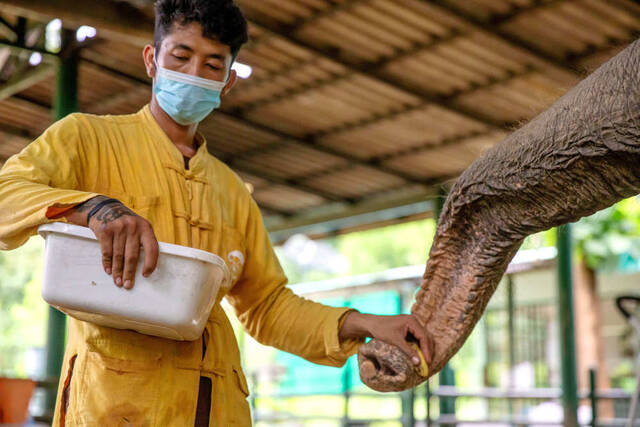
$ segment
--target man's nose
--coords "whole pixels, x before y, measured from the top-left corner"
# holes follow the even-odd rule
[[[203,77],[204,67],[204,65],[200,64],[199,61],[195,60],[190,61],[190,63],[187,72],[189,74],[196,77]]]

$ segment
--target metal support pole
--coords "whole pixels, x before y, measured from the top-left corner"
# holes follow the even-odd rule
[[[403,427],[415,427],[415,415],[414,411],[415,395],[415,388],[412,388],[400,394],[402,411],[401,422]],[[403,288],[398,291],[398,295],[396,311],[397,314],[405,313],[405,304],[412,301],[407,296]],[[411,309],[408,305],[407,309]]]
[[[578,426],[577,415],[577,409],[578,405],[574,322],[572,287],[572,256],[571,231],[569,224],[557,228],[557,247],[558,251],[557,262],[558,284],[558,319],[560,335],[562,384],[562,399],[564,411],[564,425],[570,427]]]
[[[511,391],[514,387],[514,378],[515,356],[515,336],[514,313],[515,307],[513,289],[514,285],[512,275],[506,275],[507,295],[508,323],[509,353],[509,372],[508,387]],[[509,398],[508,403],[509,419],[512,426],[514,426],[513,421],[513,400]]]
[[[68,55],[61,57],[57,70],[57,88],[54,101],[55,120],[59,120],[78,109],[77,83],[78,69],[78,53],[72,49],[68,49]],[[66,318],[64,314],[49,306],[49,313],[47,333],[46,372],[47,377],[56,377],[60,375],[64,355]],[[46,409],[52,413],[55,407],[57,389],[48,390],[46,397]],[[63,30],[62,36],[63,48],[73,42],[76,32],[69,30]]]
[[[589,368],[589,380],[590,390],[589,394],[592,411],[592,415],[591,426],[596,427],[597,425],[597,397],[596,372],[595,368]]]
[[[351,366],[348,360],[343,373],[342,379],[343,397],[344,401],[343,412],[342,426],[346,427],[350,426],[351,422],[349,412],[349,407],[351,384]]]
[[[455,374],[448,362],[439,373],[439,384],[445,386],[455,386]],[[440,415],[455,415],[455,398],[445,397],[440,397],[439,399]],[[436,210],[435,215],[436,219],[438,221],[442,212],[447,195],[446,189],[440,188],[438,192],[435,206]],[[444,427],[453,426],[449,424],[444,425]]]
[[[415,388],[412,388],[402,393],[402,427],[414,427],[415,425],[414,405],[415,399]]]
[[[24,46],[25,44],[27,28],[27,19],[23,17],[19,17],[15,28],[16,38],[17,38],[16,43]]]
[[[428,379],[425,385],[425,395],[426,417],[425,424],[427,427],[431,427],[431,407],[430,403],[431,397],[430,382]]]

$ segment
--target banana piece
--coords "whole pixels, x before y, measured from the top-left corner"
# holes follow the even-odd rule
[[[418,344],[414,342],[410,342],[411,346],[416,350],[420,359],[420,361],[419,374],[423,377],[427,377],[429,373],[429,369],[423,354]]]

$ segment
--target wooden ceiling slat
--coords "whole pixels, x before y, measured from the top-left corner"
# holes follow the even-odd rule
[[[290,63],[285,66],[278,69],[265,71],[264,69],[261,74],[256,73],[256,67],[254,67],[254,72],[249,80],[241,81],[245,88],[250,88],[271,83],[275,78],[282,77],[289,78],[290,76],[300,72],[304,72],[307,68],[319,66],[316,58],[312,58],[311,60],[299,62],[297,61]],[[256,64],[256,62],[249,60],[245,60],[245,63],[249,63]]]
[[[316,150],[312,152],[304,147],[293,144],[283,144],[279,150],[275,150],[264,154],[258,154],[250,158],[235,159],[229,163],[231,167],[246,165],[250,165],[257,170],[266,170],[285,179],[295,179],[321,173],[325,170],[340,167],[345,167],[349,165],[348,161],[332,156],[324,155]]]
[[[574,16],[568,17],[561,9],[557,8],[553,10],[544,10],[529,19],[539,19],[541,24],[548,30],[553,27],[553,31],[562,36],[567,40],[576,40],[581,46],[583,51],[582,45],[586,44],[601,45],[607,43],[607,38],[600,32],[598,28],[592,26],[587,28],[583,27],[583,23],[581,19]],[[572,21],[577,25],[571,25]]]
[[[434,38],[430,35],[406,25],[404,21],[390,17],[389,15],[375,8],[368,4],[361,4],[351,10],[353,15],[367,20],[375,27],[380,28],[393,33],[409,41],[413,44],[423,44],[431,42]]]
[[[305,181],[306,185],[315,188],[323,188],[327,189],[339,197],[354,198],[358,198],[375,193],[389,187],[395,187],[406,183],[402,180],[387,174],[383,174],[369,168],[357,167],[340,171],[336,173],[315,178]]]
[[[428,145],[439,145],[443,140],[465,137],[469,134],[487,131],[484,127],[473,122],[453,117],[447,112],[432,106],[424,109],[400,115],[395,119],[372,124],[368,127],[360,128],[323,138],[321,144],[334,147],[341,147],[352,154],[365,159],[388,157],[416,146],[421,147]]]
[[[299,1],[277,0],[261,0],[272,7],[281,10],[285,13],[288,14],[296,19],[309,19],[314,15],[314,11],[310,8],[301,5]]]
[[[511,71],[516,71],[522,66],[516,63],[516,67],[501,67],[484,58],[479,57],[479,53],[474,49],[466,49],[459,45],[463,37],[457,37],[447,43],[436,45],[433,49],[439,56],[462,66],[486,78],[504,78]]]
[[[243,114],[268,105],[280,103],[281,101],[290,99],[334,83],[337,81],[348,77],[346,75],[339,76],[328,72],[318,67],[310,66],[308,72],[301,74],[296,73],[289,76],[276,76],[272,82],[264,83],[263,88],[267,90],[264,94],[251,102],[242,104],[238,107]],[[281,81],[286,87],[280,88],[276,92],[272,86]],[[305,80],[294,78],[298,76]]]
[[[326,24],[320,23],[320,25],[306,26],[296,33],[296,41],[300,41],[306,45],[313,46],[320,43],[338,46],[340,51],[353,58],[358,58],[363,61],[374,62],[385,54],[392,54],[394,49],[386,49],[383,53],[377,52],[367,40],[362,38],[358,39],[353,37],[353,33],[341,27],[337,27],[330,23]]]
[[[504,31],[508,31],[512,36],[517,38],[528,45],[535,50],[558,59],[565,58],[568,54],[582,50],[586,46],[583,42],[565,37],[561,34],[554,30],[553,26],[540,22],[529,17],[523,16],[509,22],[501,27]]]
[[[200,126],[212,151],[235,164],[239,173],[256,178],[250,171],[271,179],[255,182],[261,204],[284,215],[331,202],[352,202],[413,185],[423,188],[459,172],[482,150],[501,139],[496,129],[533,116],[579,79],[575,69],[595,65],[615,50],[611,46],[618,41],[627,43],[640,24],[640,10],[628,1],[558,0],[339,0],[241,0],[258,20],[249,26],[255,38],[243,51],[241,58],[254,67],[254,78],[238,83],[244,94],[230,94],[221,110]],[[117,112],[136,111],[150,87],[137,51],[119,49],[120,44],[109,42],[109,49],[98,44],[88,57],[137,76],[135,89],[117,84],[123,73],[102,80],[105,84],[88,95],[86,86],[81,87],[83,108],[97,110],[102,99],[104,108]],[[41,86],[21,93],[22,101],[50,105]],[[537,32],[546,33],[560,49],[555,53],[535,44]],[[318,27],[331,37],[303,38],[303,32]],[[273,102],[256,104],[251,115],[238,114],[243,106],[269,99]],[[515,21],[530,25],[528,34],[507,26]],[[20,119],[8,107],[0,105],[0,117],[7,110],[10,121]],[[343,185],[346,196],[331,194],[332,186]],[[90,70],[81,80],[99,79],[101,75]],[[396,63],[395,75],[384,67]],[[10,151],[17,147],[11,143],[2,147]],[[421,76],[410,81],[411,70]],[[402,61],[415,60],[411,69]],[[324,184],[318,189],[308,183]]]
[[[261,1],[253,2],[252,7],[259,11],[271,19],[276,19],[279,21],[291,24],[295,21],[295,17],[277,8],[265,1]]]
[[[596,0],[583,0],[585,6],[586,6],[595,12],[597,16],[601,16],[606,20],[625,27],[629,29],[637,29],[640,22],[640,6],[637,1],[621,0],[600,1]]]
[[[354,64],[349,64],[341,60],[339,62],[346,67],[350,68],[354,72],[369,76],[391,86],[405,91],[411,93],[417,93],[426,102],[432,101],[437,103],[441,100],[431,94],[408,87],[404,81],[395,81],[398,79],[392,79],[380,72],[376,71],[372,71],[365,67],[361,67]],[[510,124],[501,123],[497,123],[493,120],[488,118],[479,118],[477,113],[468,111],[464,108],[461,108],[450,101],[446,101],[441,104],[458,113],[484,122],[495,127],[500,128]],[[291,42],[310,50],[320,56],[330,60],[337,61],[334,57],[320,48],[302,40],[296,39]],[[249,18],[256,24],[278,36],[280,30],[279,28],[261,19],[250,11],[248,11]]]
[[[326,200],[318,196],[288,187],[282,186],[272,186],[262,189],[257,189],[253,194],[254,199],[261,205],[266,205],[269,209],[278,211],[291,213],[324,204]]]
[[[549,68],[557,68],[570,74],[575,74],[574,66],[568,61],[561,59],[555,57],[522,40],[508,31],[503,29],[502,26],[485,25],[481,20],[450,5],[444,0],[432,0],[433,4],[464,20],[465,24],[473,27],[486,33],[496,36],[503,41],[529,55],[542,65]]]
[[[403,50],[410,49],[414,43],[410,40],[396,35],[383,29],[370,25],[372,24],[352,13],[341,12],[333,16],[334,19],[345,27],[355,30],[369,38],[369,43],[383,43],[389,46],[394,50]]]
[[[558,11],[562,12],[573,25],[568,25],[573,28],[581,29],[585,32],[590,33],[597,31],[602,34],[602,39],[596,44],[607,44],[607,39],[625,39],[629,37],[629,33],[625,29],[610,23],[610,21],[603,19],[602,15],[597,15],[595,11],[589,7],[588,2],[582,1],[574,3],[562,3],[558,5]]]
[[[405,23],[433,36],[444,37],[453,30],[463,26],[459,19],[448,14],[445,14],[429,5],[425,2],[421,2],[413,0],[373,0],[371,4],[389,16],[393,16]]]
[[[498,131],[493,134],[469,139],[462,143],[451,146],[437,147],[426,149],[421,152],[414,152],[409,155],[393,158],[386,162],[386,166],[410,170],[418,176],[425,178],[436,176],[449,175],[453,175],[459,173],[463,170],[480,154],[500,141],[506,136],[506,132]]]
[[[421,55],[420,56],[420,61],[433,67],[441,68],[443,72],[452,74],[457,78],[474,84],[482,85],[487,83],[487,79],[480,74],[476,73],[471,69],[466,68],[455,61],[439,55],[437,51],[428,51]]]

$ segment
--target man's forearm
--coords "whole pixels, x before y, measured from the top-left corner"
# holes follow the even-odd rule
[[[370,326],[375,317],[374,315],[364,314],[357,311],[352,311],[345,314],[346,317],[339,332],[339,337],[340,341],[348,339],[362,339],[371,336],[370,333],[371,329]]]
[[[92,208],[104,200],[108,198],[105,196],[97,196],[68,210],[51,219],[55,219],[64,217],[71,223],[77,225],[84,226],[84,227],[88,226],[87,217]]]

